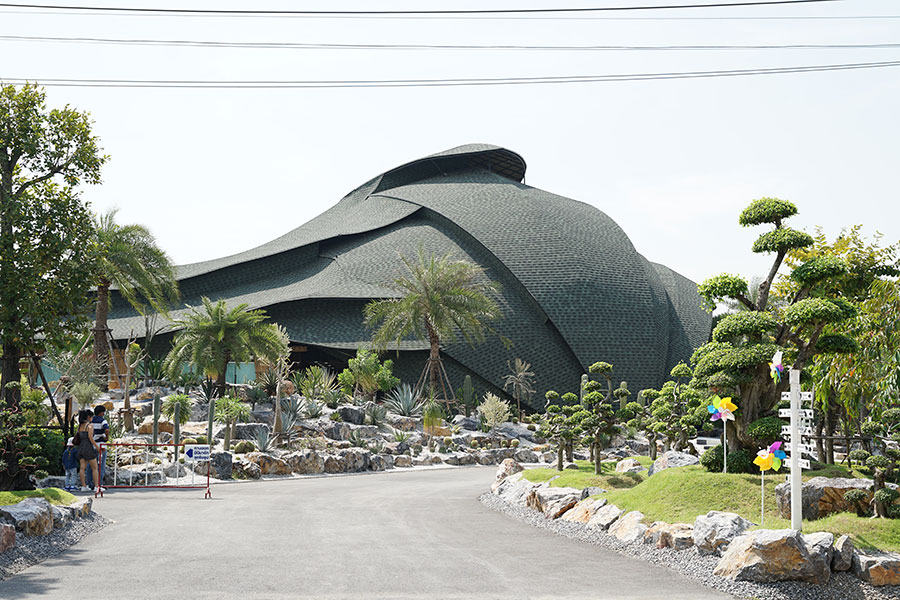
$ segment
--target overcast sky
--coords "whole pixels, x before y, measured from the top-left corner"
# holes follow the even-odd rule
[[[67,104],[91,112],[105,152],[111,156],[100,185],[83,189],[94,210],[118,206],[120,222],[146,224],[177,264],[189,263],[235,253],[266,242],[324,211],[365,180],[405,162],[464,143],[485,142],[515,150],[527,160],[527,184],[592,204],[619,223],[640,253],[697,281],[726,270],[748,276],[765,273],[770,259],[753,256],[748,247],[761,230],[741,230],[736,216],[751,199],[773,195],[796,202],[800,210],[793,226],[811,231],[820,224],[831,237],[844,225],[863,223],[868,234],[880,229],[888,243],[900,239],[898,189],[900,182],[900,67],[867,70],[689,80],[450,88],[245,90],[48,88],[50,106]],[[783,7],[656,11],[574,18],[393,19],[128,16],[0,11],[0,35],[361,44],[700,45],[900,43],[900,19],[709,19],[705,17],[748,17],[900,15],[892,0],[849,0],[842,2]],[[900,49],[860,49],[687,51],[305,50],[131,46],[0,40],[1,78],[319,80],[514,77],[696,71],[900,60]],[[473,2],[248,2],[199,0],[168,4],[97,0],[94,5],[223,8],[355,9],[563,6],[548,0]],[[564,6],[614,6],[659,3],[634,0],[572,0]]]

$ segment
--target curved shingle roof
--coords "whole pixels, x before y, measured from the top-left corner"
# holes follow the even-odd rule
[[[195,306],[202,295],[266,309],[273,319],[286,327],[295,342],[348,350],[367,343],[372,333],[362,324],[362,307],[372,298],[392,297],[390,282],[401,273],[400,255],[413,255],[419,248],[439,254],[451,253],[484,266],[487,275],[502,285],[497,298],[505,315],[494,327],[514,344],[507,349],[496,335],[473,348],[462,343],[446,345],[445,352],[452,360],[451,376],[468,373],[500,392],[507,361],[519,356],[532,364],[540,397],[546,389],[577,390],[578,379],[591,363],[600,360],[614,363],[616,380],[627,380],[633,390],[660,385],[673,365],[689,358],[692,349],[707,340],[711,317],[702,309],[695,284],[662,265],[651,263],[637,252],[620,226],[595,207],[522,184],[526,162],[516,153],[491,145],[467,145],[420,159],[384,173],[356,189],[329,210],[278,239],[248,251],[220,259],[180,267],[178,271],[184,302]],[[119,301],[110,317],[115,336],[142,331],[144,322]],[[397,369],[408,374],[421,368],[423,342],[411,340],[401,343]]]

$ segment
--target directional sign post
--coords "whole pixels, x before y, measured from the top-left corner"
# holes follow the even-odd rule
[[[210,446],[206,445],[185,445],[185,459],[191,461],[206,461],[210,460]]]
[[[798,532],[802,532],[802,488],[800,458],[800,402],[801,398],[800,385],[800,370],[791,369],[789,374],[790,380],[790,448],[791,452],[790,459],[791,518],[791,528]]]

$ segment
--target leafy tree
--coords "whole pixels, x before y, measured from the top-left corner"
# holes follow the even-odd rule
[[[787,376],[777,383],[770,376],[768,363],[778,350],[785,350],[785,363],[802,370],[817,352],[836,352],[845,347],[835,338],[829,343],[818,346],[826,327],[853,317],[857,311],[853,304],[835,293],[832,281],[845,275],[849,269],[846,261],[835,257],[815,257],[797,265],[789,275],[796,285],[796,291],[785,308],[773,314],[769,302],[772,285],[789,252],[813,247],[815,241],[810,235],[787,227],[784,222],[798,212],[795,204],[774,198],[754,200],[741,214],[738,222],[743,226],[771,225],[772,229],[759,236],[753,245],[753,252],[775,255],[770,270],[759,286],[756,302],[750,300],[747,282],[741,277],[725,274],[708,279],[697,288],[710,310],[717,302],[732,299],[742,304],[749,310],[725,316],[713,331],[713,341],[699,348],[692,359],[694,367],[694,384],[714,390],[732,390],[739,398],[739,410],[733,423],[734,435],[728,435],[729,444],[753,448],[754,442],[747,432],[749,424],[770,412],[780,399],[780,393],[789,385]]]
[[[616,426],[615,409],[599,391],[592,391],[584,395],[584,410],[574,413],[573,418],[579,421],[579,427],[586,436],[586,440],[590,447],[595,469],[595,474],[601,474],[601,451],[609,442],[617,430]]]
[[[193,364],[216,380],[216,387],[220,396],[224,395],[226,380],[226,370],[229,362],[247,362],[256,357],[276,360],[284,346],[282,336],[277,326],[266,322],[267,317],[264,310],[249,310],[247,303],[229,309],[223,300],[213,303],[208,297],[202,297],[202,311],[194,308],[183,318],[175,321],[175,326],[182,328],[175,336],[173,347],[166,357],[166,370],[175,378],[185,364]]]
[[[496,427],[510,419],[512,413],[509,404],[501,399],[493,393],[487,392],[484,396],[482,403],[478,406],[478,411],[484,420],[484,422],[490,429],[492,433]]]
[[[685,363],[678,363],[669,374],[675,379],[666,382],[659,391],[651,390],[644,390],[644,398],[655,397],[650,405],[650,428],[655,434],[660,435],[665,439],[665,449],[686,450],[695,455],[697,450],[688,441],[697,435],[699,430],[712,428],[707,418],[707,403],[700,391],[688,385],[683,381],[692,375],[690,368]]]
[[[379,390],[386,392],[396,387],[401,380],[392,374],[393,360],[387,359],[383,363],[379,361],[377,353],[367,348],[358,348],[355,358],[348,360],[348,367],[338,375],[338,381],[345,394],[352,395],[360,391],[366,400],[371,400]]]
[[[168,303],[177,300],[178,292],[173,266],[168,256],[157,246],[155,238],[145,226],[136,224],[120,225],[115,220],[117,209],[111,209],[96,218],[94,226],[95,233],[93,249],[96,273],[97,298],[96,303],[94,337],[94,352],[100,365],[107,371],[109,366],[108,327],[107,323],[110,289],[112,285],[141,315],[146,312],[146,304],[165,315]]]
[[[513,364],[507,363],[510,373],[504,377],[504,391],[511,389],[513,396],[516,400],[517,404],[517,415],[520,419],[522,415],[521,403],[523,399],[527,403],[534,391],[534,374],[531,370],[531,364],[519,358],[516,358]]]
[[[91,282],[91,216],[76,189],[80,183],[97,184],[100,180],[100,169],[107,159],[101,152],[88,114],[69,108],[47,110],[44,92],[35,85],[17,86],[0,84],[0,343],[2,347],[2,371],[0,385],[3,403],[14,412],[18,411],[19,391],[18,384],[20,359],[38,345],[38,339],[48,346],[63,346],[82,326],[89,310],[88,293]],[[0,486],[10,485],[8,478],[15,479],[23,488],[29,485],[24,475],[19,475],[13,439],[2,439],[0,443],[0,457],[8,463],[8,476]]]
[[[440,381],[443,370],[440,355],[440,344],[457,341],[461,337],[470,345],[484,340],[486,331],[491,331],[488,322],[501,317],[500,309],[492,298],[499,286],[487,278],[482,267],[464,260],[454,260],[451,253],[439,258],[432,254],[427,257],[420,247],[417,260],[401,257],[408,274],[394,280],[392,287],[399,297],[370,302],[364,311],[366,325],[376,328],[372,341],[378,350],[385,350],[391,342],[399,347],[403,339],[411,337],[427,342],[430,346],[430,354],[423,373],[427,372],[431,394],[436,395],[438,389],[444,387]]]
[[[250,415],[250,408],[247,404],[240,401],[240,399],[232,396],[224,396],[219,398],[215,399],[215,420],[225,425],[224,447],[225,451],[229,451],[233,433],[234,425],[238,422],[246,421]]]
[[[544,395],[548,403],[544,416],[541,420],[537,435],[557,445],[557,469],[561,471],[563,467],[564,452],[570,444],[582,434],[581,423],[584,416],[584,409],[580,404],[568,403],[573,396],[576,401],[578,396],[570,393],[561,397],[556,391],[550,390]]]

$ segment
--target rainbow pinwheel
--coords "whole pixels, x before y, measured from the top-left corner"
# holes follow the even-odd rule
[[[754,460],[754,464],[758,466],[763,473],[769,469],[776,471],[780,470],[782,462],[786,457],[786,453],[781,448],[782,442],[776,441],[766,450],[760,450],[757,456]]]
[[[733,410],[734,412],[738,407],[732,402],[730,397],[722,399],[717,395],[712,397],[712,404],[708,405],[708,410],[711,414],[710,421],[716,421],[720,419],[725,420],[734,420]]]
[[[773,355],[772,362],[769,363],[770,369],[770,375],[777,385],[783,376],[784,368],[782,362],[783,352],[779,350]]]

